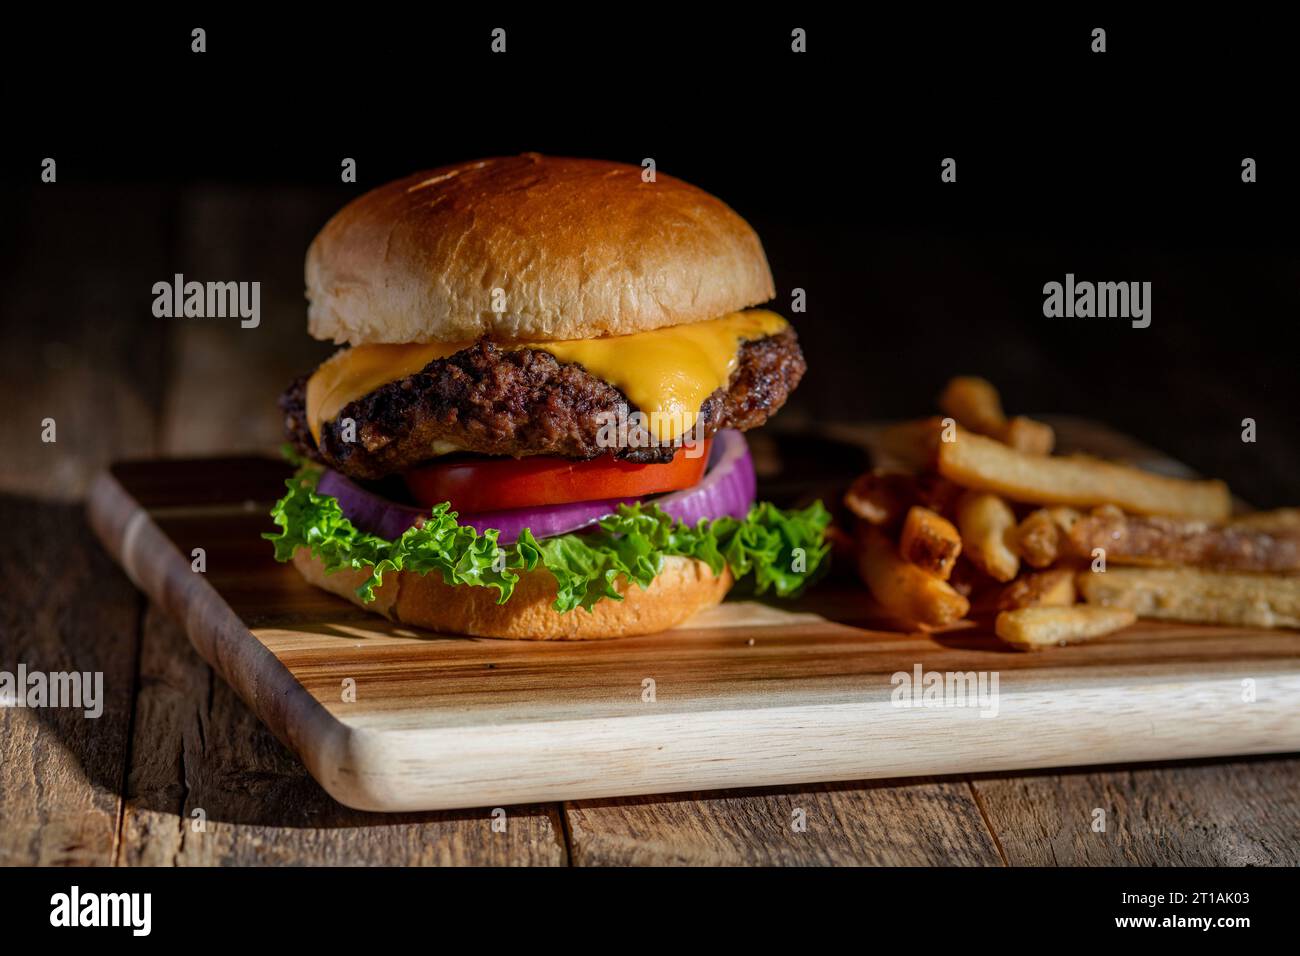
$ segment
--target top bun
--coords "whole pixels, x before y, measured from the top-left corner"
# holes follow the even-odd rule
[[[350,344],[471,341],[486,335],[496,341],[558,340],[625,334],[710,319],[770,300],[776,293],[761,243],[749,224],[720,200],[675,178],[657,172],[655,182],[643,182],[642,168],[603,161],[547,157],[532,153],[450,166],[417,174],[380,187],[351,202],[328,222],[307,251],[306,276],[311,335]]]

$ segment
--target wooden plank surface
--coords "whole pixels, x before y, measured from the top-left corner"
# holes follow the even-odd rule
[[[641,797],[565,804],[574,864],[578,865],[895,865],[1000,865],[1001,856],[964,781],[917,779],[904,784],[889,781],[773,789],[751,794],[741,791],[683,794],[671,797]]]
[[[49,497],[75,497],[106,461],[167,450],[211,454],[279,441],[274,399],[288,378],[329,350],[306,339],[300,294],[301,253],[308,237],[340,202],[337,196],[317,195],[314,205],[270,191],[100,189],[92,198],[62,185],[18,205],[11,227],[24,238],[5,259],[7,346],[0,356],[10,414],[1,420],[0,491],[7,493],[2,517],[15,546],[0,562],[0,667],[31,656],[106,664],[106,688],[120,666],[140,685],[140,703],[159,688],[134,672],[141,598],[95,545],[75,508],[47,510]],[[205,769],[216,757],[207,746],[185,748],[184,725],[151,717],[126,755],[131,714],[109,722],[110,711],[92,728],[0,709],[0,862],[170,862],[198,859],[257,860],[259,834],[243,837],[244,821],[215,814],[227,850],[176,849],[184,819],[154,794],[170,784],[183,794],[182,774],[239,780],[240,766],[229,758],[223,771]],[[1127,780],[1123,847],[1145,846],[1139,859],[1164,863],[1239,859],[1227,848],[1249,847],[1249,862],[1292,865],[1300,791],[1300,760],[1265,758],[1243,761],[1150,765],[1078,773],[1088,780],[1115,773]],[[574,863],[614,862],[636,852],[628,833],[657,860],[692,859],[702,834],[719,828],[733,836],[714,857],[776,858],[767,840],[788,842],[783,830],[764,831],[773,790],[600,802],[576,828],[569,808]],[[1047,771],[975,780],[946,791],[965,806],[958,812],[929,796],[933,782],[883,781],[834,787],[840,795],[884,794],[920,832],[940,833],[953,817],[978,814],[977,791],[1013,861],[1042,864],[1120,860],[1087,843],[1090,853],[1068,852],[1050,838],[1094,801],[1053,780],[1070,775]],[[420,857],[417,840],[445,843],[447,823],[426,821],[418,830],[385,815],[379,825],[319,828],[304,822],[292,841],[277,833],[275,859],[307,864],[335,859],[489,861],[499,845],[468,839],[456,850]],[[204,278],[262,278],[271,283],[266,336],[148,318],[148,285],[177,271]],[[339,810],[305,778],[298,762],[259,758],[243,768],[260,782],[261,817],[271,829],[295,816],[297,803]],[[260,733],[259,754],[280,746],[200,662],[183,692],[198,694],[207,681],[230,705],[191,710],[207,741]],[[46,548],[35,564],[76,583],[77,606],[55,606],[38,591],[19,601],[32,568],[19,551]],[[860,860],[893,859],[894,824],[873,830],[845,815]],[[138,789],[132,793],[141,817],[113,850],[121,773],[111,774],[129,758]],[[526,848],[510,845],[511,860],[547,860],[555,823],[533,827]],[[197,657],[167,619],[150,612],[147,640],[168,628],[174,651]],[[53,412],[60,424],[58,446],[39,445],[33,424]],[[1025,802],[1002,804],[987,790],[1024,783]],[[965,862],[969,853],[923,853],[929,861]],[[78,282],[69,282],[62,266],[70,257],[81,263]],[[70,215],[98,208],[103,226]],[[171,244],[178,225],[189,237],[183,252]],[[227,397],[244,403],[233,416]],[[777,422],[795,422],[796,408]]]
[[[3,259],[5,339],[0,355],[0,375],[8,408],[0,420],[5,452],[0,467],[4,490],[40,498],[68,500],[84,493],[94,475],[114,459],[158,453],[158,411],[164,387],[164,357],[168,330],[149,314],[151,284],[167,275],[169,264],[166,243],[167,207],[155,193],[127,186],[105,195],[89,188],[69,185],[33,191],[16,204],[5,228],[23,237]],[[54,420],[56,442],[43,441],[43,421]],[[76,263],[76,279],[68,276],[69,263]]]
[[[1011,865],[1080,866],[1300,866],[1300,799],[1296,798],[1300,761],[1293,759],[1250,759],[1032,773],[1021,776],[980,776],[971,782]]]
[[[102,680],[102,715],[88,719],[80,709],[0,707],[0,864],[104,865],[114,859],[128,728],[133,701],[138,624],[143,602],[123,573],[91,539],[80,505],[32,502],[0,494],[0,525],[7,529],[5,547],[0,550],[0,668],[14,675],[22,664],[28,671],[98,673]]]
[[[34,191],[8,209],[7,228],[24,237],[3,257],[5,340],[0,362],[7,411],[0,419],[0,525],[7,531],[0,566],[0,670],[101,673],[105,700],[101,717],[87,720],[79,710],[0,708],[0,864],[101,865],[115,856],[142,601],[123,573],[94,541],[77,498],[95,473],[115,456],[154,454],[163,339],[147,324],[146,294],[165,257],[164,206],[153,196],[128,188],[93,199],[83,188]],[[44,420],[54,420],[54,442],[43,441]],[[68,261],[80,262],[79,281],[69,281]],[[122,241],[104,244],[106,230]],[[90,203],[96,211],[89,223],[85,216]]]

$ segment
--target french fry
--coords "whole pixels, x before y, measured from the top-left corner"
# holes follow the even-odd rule
[[[915,504],[939,513],[949,508],[961,492],[960,488],[933,472],[914,475],[877,468],[858,477],[845,494],[844,503],[855,515],[870,523],[890,528],[897,528]]]
[[[1055,444],[1055,430],[1048,424],[1023,416],[1016,416],[1007,423],[1000,432],[991,435],[1011,447],[1028,454],[1044,456],[1051,454]]]
[[[1036,568],[1046,568],[1055,562],[1059,556],[1061,543],[1061,530],[1051,514],[1047,509],[1040,508],[1032,512],[1019,523],[1015,534],[1016,550],[1027,563]]]
[[[1049,455],[1054,447],[1054,430],[1048,425],[1024,416],[1017,416],[1009,421],[1005,416],[997,389],[985,379],[968,376],[959,376],[950,380],[939,398],[940,409],[970,431],[991,437],[1028,454]]]
[[[969,612],[969,602],[943,580],[902,559],[889,539],[880,529],[869,525],[863,527],[859,557],[859,574],[878,603],[893,617],[927,627],[942,627],[958,621]]]
[[[903,559],[944,580],[948,580],[961,549],[961,538],[955,526],[936,512],[922,506],[913,506],[909,510],[902,528],[899,550]]]
[[[1008,584],[1000,593],[997,604],[997,610],[1012,610],[1020,608],[1040,606],[1071,606],[1077,601],[1077,592],[1074,580],[1074,572],[1069,569],[1054,569],[1025,575]]]
[[[1300,529],[1279,533],[1257,530],[1249,526],[1212,524],[1202,521],[1162,517],[1136,517],[1100,509],[1075,522],[1069,533],[1069,545],[1076,555],[1087,558],[1098,548],[1104,550],[1108,563],[1147,566],[1191,566],[1235,571],[1300,572]]]
[[[964,427],[985,435],[994,435],[1006,426],[1007,420],[1003,410],[999,393],[993,384],[982,378],[971,376],[960,376],[950,379],[939,399],[940,411],[953,418]]]
[[[958,501],[956,508],[957,526],[960,532],[965,553],[975,565],[997,581],[1004,582],[1012,580],[1018,572],[1019,558],[1009,545],[1014,537],[1016,525],[1014,513],[1004,500],[993,494],[974,492],[966,492]]]
[[[1229,523],[1232,527],[1247,528],[1262,531],[1280,533],[1291,532],[1300,533],[1300,508],[1283,508],[1275,510],[1251,513],[1233,518]]]
[[[1030,649],[1089,640],[1128,625],[1140,617],[1243,626],[1300,629],[1300,507],[1231,517],[1231,496],[1224,482],[1178,479],[1082,455],[1052,456],[1056,435],[1049,425],[1021,415],[1008,419],[995,386],[980,377],[958,377],[949,381],[939,401],[943,416],[900,423],[880,431],[872,448],[879,470],[859,478],[846,494],[845,505],[863,520],[856,535],[858,572],[880,604],[894,617],[924,628],[944,627],[971,613],[997,612],[996,634],[1015,647]],[[1018,523],[1009,502],[1033,506]],[[1104,550],[1109,568],[1097,561],[1084,571],[1097,549]]]
[[[916,503],[938,513],[942,513],[950,510],[962,492],[961,488],[934,472],[925,472],[915,476],[915,487]]]
[[[1008,447],[998,441],[961,429],[953,442],[939,442],[938,469],[941,475],[961,485],[979,491],[996,493],[1023,503],[1088,507],[1110,503],[1137,514],[1162,514],[1221,521],[1229,515],[1231,504],[1227,486],[1220,481],[1193,481],[1160,476],[1134,468],[1081,456],[1057,457],[1031,455]]]
[[[992,582],[984,573],[980,571],[967,559],[959,557],[948,580],[949,585],[960,594],[970,600],[973,608],[981,590],[987,590]]]
[[[944,429],[943,418],[932,417],[892,424],[881,430],[872,449],[878,461],[891,467],[911,471],[933,470],[937,458],[938,449]]]
[[[1134,623],[1138,617],[1129,609],[1075,605],[1067,607],[1029,607],[1001,612],[995,620],[995,634],[1007,643],[1021,650],[1036,650],[1052,646],[1082,642],[1112,633]]]
[[[845,506],[858,517],[873,525],[896,526],[902,519],[915,496],[914,479],[909,475],[876,469],[857,477],[844,496]]]
[[[1062,533],[1068,535],[1075,521],[1082,517],[1082,512],[1068,506],[1054,506],[1047,509],[1053,520]]]
[[[1300,577],[1224,572],[1185,568],[1165,569],[1109,568],[1105,573],[1079,572],[1075,583],[1088,605],[1131,610],[1140,617],[1200,623],[1270,628],[1300,628]]]

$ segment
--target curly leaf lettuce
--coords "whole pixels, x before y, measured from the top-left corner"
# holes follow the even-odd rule
[[[743,520],[726,517],[689,526],[671,518],[653,504],[622,505],[591,530],[538,540],[527,530],[511,546],[498,545],[498,532],[459,525],[447,502],[434,507],[422,527],[412,527],[392,541],[358,530],[344,515],[337,499],[316,491],[319,472],[308,465],[286,482],[287,492],[270,513],[280,532],[262,535],[274,544],[276,560],[288,562],[299,548],[306,548],[331,572],[346,568],[371,572],[356,592],[365,603],[372,600],[387,571],[438,572],[446,584],[493,588],[499,605],[509,600],[522,572],[542,566],[557,580],[556,612],[589,609],[600,599],[623,600],[616,587],[620,577],[646,589],[661,571],[665,556],[680,556],[702,560],[718,575],[728,565],[737,581],[752,573],[755,593],[795,597],[824,568],[830,547],[823,536],[831,517],[819,500],[805,509],[783,511],[768,503],[755,504]]]

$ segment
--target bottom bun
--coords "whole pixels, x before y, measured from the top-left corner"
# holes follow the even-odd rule
[[[562,614],[551,607],[557,592],[555,578],[542,567],[522,573],[511,598],[506,604],[495,604],[496,591],[486,587],[448,586],[437,573],[387,572],[371,603],[363,603],[354,592],[369,576],[367,572],[345,569],[327,575],[321,562],[304,549],[297,550],[292,561],[304,578],[310,583],[400,623],[449,634],[532,640],[588,640],[647,634],[674,628],[700,609],[720,603],[734,581],[728,568],[716,577],[705,562],[677,556],[665,557],[662,570],[646,591],[620,577],[617,587],[624,600],[601,599],[590,612],[580,608]]]

